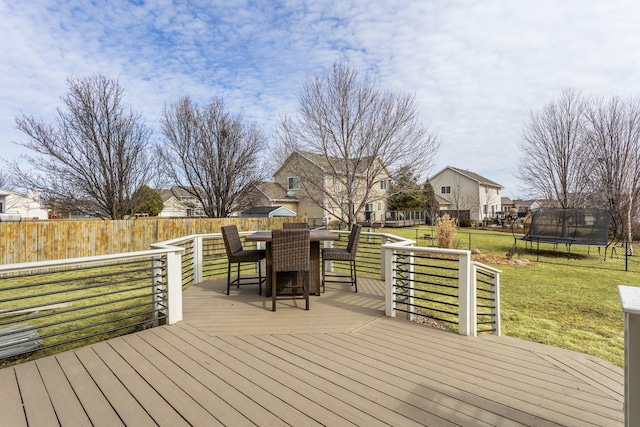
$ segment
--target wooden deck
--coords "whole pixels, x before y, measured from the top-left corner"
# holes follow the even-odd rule
[[[623,426],[623,371],[596,358],[506,337],[486,336],[471,338],[383,315],[382,283],[360,278],[358,295],[349,286],[329,285],[326,294],[312,297],[310,312],[294,306],[302,301],[280,301],[277,312],[270,312],[270,300],[257,295],[257,288],[244,286],[225,295],[225,281],[207,282],[191,288],[184,293],[184,321],[176,325],[160,327],[0,370],[0,426],[166,425],[227,426],[379,425],[482,426],[534,425],[539,426]]]

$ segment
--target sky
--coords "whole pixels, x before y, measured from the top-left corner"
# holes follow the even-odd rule
[[[315,75],[324,73],[338,60],[345,60],[362,73],[370,73],[382,89],[415,95],[420,121],[438,135],[442,145],[436,155],[436,166],[425,174],[430,176],[447,166],[468,169],[504,186],[502,194],[514,198],[524,197],[526,184],[518,175],[523,129],[532,113],[560,96],[564,89],[573,89],[588,97],[630,97],[640,93],[640,2],[636,0],[361,0],[260,1],[252,0],[143,1],[99,0],[0,0],[0,159],[12,160],[29,151],[15,142],[26,142],[26,136],[16,129],[15,116],[26,113],[51,124],[67,88],[66,78],[100,74],[118,80],[125,93],[124,103],[140,114],[160,139],[159,122],[163,107],[186,95],[203,105],[215,96],[223,99],[229,111],[257,124],[269,138],[283,116],[296,114],[300,86]]]

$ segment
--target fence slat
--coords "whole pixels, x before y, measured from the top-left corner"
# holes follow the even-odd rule
[[[0,264],[9,264],[84,257],[145,250],[149,249],[150,244],[194,234],[220,233],[220,226],[236,224],[240,231],[280,228],[284,221],[306,221],[303,217],[280,218],[141,218],[117,221],[105,220],[67,220],[0,222]]]

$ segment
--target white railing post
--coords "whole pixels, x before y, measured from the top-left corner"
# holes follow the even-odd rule
[[[468,315],[469,333],[465,335],[477,336],[477,278],[477,270],[476,265],[471,263],[470,266],[470,275],[468,291],[469,307]]]
[[[416,316],[415,315],[416,310],[414,305],[415,299],[414,300],[415,290],[415,285],[414,276],[415,272],[414,259],[414,253],[409,251],[408,255],[409,259],[408,258],[409,272],[409,281],[410,285],[408,307],[409,311],[408,318],[410,321],[414,321]]]
[[[158,314],[162,311],[163,307],[164,298],[161,292],[162,288],[162,257],[154,257],[152,261],[153,274],[152,284],[154,317],[156,318],[152,323],[153,327],[159,326],[159,321],[157,318]]]
[[[193,279],[193,284],[201,283],[203,280],[203,236],[195,236],[192,241],[192,245]]]
[[[395,283],[395,278],[393,273],[395,266],[395,253],[393,249],[387,249],[383,248],[382,256],[382,260],[385,267],[385,315],[389,317],[396,317],[396,301],[395,294],[396,290]]]
[[[382,250],[381,257],[381,264],[380,268],[381,270],[381,274],[380,278],[381,280],[385,280],[386,276],[386,270],[387,272],[385,258],[384,254],[384,250]],[[385,245],[388,241],[387,237],[383,235],[382,237],[381,235],[381,247]]]
[[[501,319],[500,296],[500,272],[496,272],[491,276],[490,282],[494,289],[495,300],[494,301],[494,307],[491,311],[492,316],[495,320],[495,330],[493,333],[494,335],[501,336]]]
[[[181,251],[175,251],[171,252],[167,252],[166,257],[167,295],[167,324],[171,325],[182,320],[183,316],[182,307],[182,276],[181,255]]]
[[[458,281],[459,293],[458,297],[459,311],[458,317],[459,323],[458,327],[460,335],[477,335],[476,328],[472,326],[476,324],[475,314],[476,309],[475,298],[471,292],[475,292],[475,285],[471,286],[471,256],[470,251],[464,251],[459,256],[459,276]]]
[[[624,332],[624,412],[625,426],[630,427],[639,425],[640,421],[640,405],[638,405],[640,398],[640,294],[640,288],[628,286],[619,286],[618,288],[622,306],[625,315]]]
[[[334,270],[334,263],[335,262],[331,261],[329,263],[321,262],[321,268],[326,267],[325,271],[320,272],[324,275],[325,272],[333,272]],[[334,246],[333,241],[324,241],[323,243],[325,248],[333,248]],[[324,265],[328,263],[328,266]]]

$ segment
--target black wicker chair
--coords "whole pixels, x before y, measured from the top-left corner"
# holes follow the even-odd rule
[[[271,254],[272,311],[276,311],[276,300],[282,300],[305,299],[305,309],[309,311],[310,255],[310,233],[308,229],[300,229],[278,230],[272,230]]]
[[[346,283],[342,280],[338,280],[336,275],[327,276],[325,263],[333,261],[342,261],[349,262],[350,272],[350,283],[355,289],[356,294],[357,292],[356,254],[362,226],[358,224],[353,224],[350,233],[348,243],[346,248],[322,248],[322,292],[325,293],[325,282]]]
[[[259,288],[259,295],[261,295],[262,283],[266,281],[266,277],[262,276],[261,260],[266,258],[266,251],[257,249],[253,250],[244,250],[241,241],[237,228],[235,225],[221,227],[226,252],[228,261],[227,290],[227,295],[229,295],[230,287],[233,283],[238,287],[241,285],[253,285],[257,284]],[[256,282],[253,278],[241,279],[240,272],[241,263],[258,263],[258,277]],[[231,277],[231,263],[237,263],[237,277],[232,282]]]

